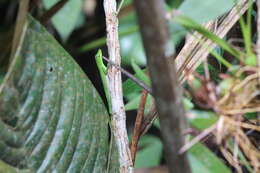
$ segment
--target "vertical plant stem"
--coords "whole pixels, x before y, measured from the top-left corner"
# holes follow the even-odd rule
[[[144,46],[148,61],[148,65],[152,81],[152,87],[160,120],[162,137],[163,139],[166,159],[170,173],[189,173],[191,172],[189,164],[185,153],[179,155],[179,150],[184,144],[183,132],[186,125],[184,109],[182,104],[181,93],[181,88],[179,84],[175,64],[169,63],[173,61],[174,47],[170,37],[167,22],[165,17],[166,13],[164,9],[164,0],[134,0],[134,2],[140,26]]]
[[[123,102],[122,86],[121,73],[119,69],[112,65],[108,67],[108,86],[111,98],[111,103],[112,117],[111,122],[112,130],[117,146],[119,154],[120,173],[129,173],[133,172],[131,156],[126,128],[126,119],[125,110]],[[118,66],[120,66],[121,61],[120,52],[120,47],[118,37],[118,22],[116,4],[116,0],[104,0],[104,7],[106,19],[107,41],[108,52],[111,63],[112,62]]]
[[[145,108],[146,100],[148,93],[145,89],[144,91],[143,89],[138,110],[135,123],[133,135],[130,150],[131,148],[131,154],[133,165],[135,162],[136,153],[137,151],[138,141],[141,135],[141,130],[142,124],[144,113]]]

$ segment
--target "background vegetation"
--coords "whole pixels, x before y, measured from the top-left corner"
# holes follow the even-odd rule
[[[87,172],[117,172],[118,166],[116,147],[109,142],[109,135],[108,116],[105,96],[101,81],[95,62],[95,53],[101,48],[107,58],[105,18],[102,1],[92,0],[34,0],[30,1],[29,12],[32,17],[28,17],[29,22],[23,38],[23,42],[19,44],[17,52],[12,52],[15,23],[18,12],[18,1],[0,0],[0,7],[0,105],[0,172],[6,170],[10,172],[31,172],[53,170],[76,172],[80,170]],[[201,58],[198,62],[203,61],[199,66],[195,65],[179,70],[179,76],[184,75],[183,80],[184,92],[183,101],[190,128],[186,129],[185,136],[187,143],[182,149],[182,153],[187,151],[190,165],[193,173],[259,172],[260,168],[259,135],[259,69],[257,60],[257,8],[254,1],[245,1],[248,7],[242,18],[230,27],[228,34],[221,36],[215,31],[224,26],[221,22],[226,18],[232,9],[241,15],[238,7],[233,6],[238,2],[231,0],[167,0],[165,4],[172,42],[176,53],[177,61],[178,57],[190,40],[194,41],[193,45],[201,45],[188,50],[192,57],[203,48],[209,54],[206,60]],[[131,0],[124,0],[119,15],[119,33],[122,61],[122,67],[131,73],[150,87],[150,81],[147,68],[146,59],[135,11]],[[136,172],[150,172],[154,171],[167,172],[165,159],[163,155],[164,150],[161,138],[159,119],[148,120],[155,114],[153,98],[149,93],[146,100],[144,115],[144,121],[149,123],[143,127],[148,130],[140,139],[135,164]],[[143,89],[125,75],[123,79],[123,90],[127,120],[127,128],[130,141],[132,136],[136,117]],[[203,25],[213,21],[215,25],[207,30]],[[213,48],[205,41],[210,40],[217,45]],[[182,15],[176,17],[175,12]],[[112,146],[113,152],[109,152]],[[193,66],[196,70],[192,71]]]

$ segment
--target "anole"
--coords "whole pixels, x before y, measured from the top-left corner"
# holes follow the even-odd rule
[[[112,114],[111,100],[109,92],[107,76],[107,67],[104,65],[102,56],[103,57],[101,49],[99,49],[95,57],[95,59],[98,69],[101,79],[105,94],[108,105],[108,110],[110,117]],[[110,146],[108,158],[107,168],[106,173],[110,172],[109,171],[111,157],[113,145],[114,145],[113,142],[112,137],[110,140]],[[109,125],[111,128],[111,124],[109,119]],[[111,130],[111,134],[113,133]]]
[[[99,49],[97,53],[95,58],[98,69],[101,79],[105,94],[108,105],[108,109],[110,116],[112,112],[111,109],[111,100],[108,87],[107,71],[107,67],[104,65],[103,61],[103,57],[101,49]]]

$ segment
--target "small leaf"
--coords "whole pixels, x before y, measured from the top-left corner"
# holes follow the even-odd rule
[[[146,135],[146,136],[141,137],[140,142],[139,140],[140,151],[137,152],[135,168],[138,168],[151,167],[159,165],[161,159],[163,146],[162,143],[159,138],[150,135]]]
[[[140,34],[137,28],[137,18],[135,13],[133,12],[132,12],[127,15],[121,18],[120,17],[119,33],[129,33],[125,35],[120,34],[120,39],[122,62],[123,65],[130,65],[132,60],[132,59],[139,65],[145,65],[146,63],[146,59],[142,43]],[[134,32],[129,32],[129,31],[133,31]]]
[[[256,66],[257,64],[257,59],[255,54],[252,54],[248,56],[245,61],[245,64],[251,66]]]
[[[143,89],[131,79],[127,79],[127,80],[123,82],[123,92],[125,97],[129,97],[128,96],[132,94],[130,93],[135,93],[140,91]],[[134,74],[135,77],[139,79],[139,80],[143,80],[139,78],[138,78],[138,74]],[[147,70],[148,69],[146,69],[141,70],[143,71],[144,74]]]
[[[200,23],[208,22],[209,21],[215,19],[221,15],[222,15],[230,10],[234,5],[234,0],[186,0],[180,5],[181,6],[177,9],[182,12],[182,14],[191,18],[197,22]]]
[[[188,157],[190,162],[191,168],[193,173],[231,173],[230,169],[228,169],[224,163],[214,154],[207,148],[202,144],[200,143],[196,143],[188,152]]]
[[[228,92],[229,92],[234,85],[236,81],[235,78],[230,77],[225,79],[224,79],[220,82],[218,86],[219,92],[220,95],[223,96]]]
[[[136,96],[134,96],[131,98],[129,100],[125,106],[126,111],[134,110],[138,109],[140,102],[141,94],[139,93],[134,93],[132,94]],[[145,113],[149,113],[146,111],[148,111],[150,106],[151,106],[152,102],[152,96],[149,94],[146,101],[145,112]]]
[[[191,100],[185,97],[183,97],[182,101],[185,109],[186,111],[190,110],[194,108],[194,105],[191,101]]]
[[[214,124],[218,119],[217,115],[215,113],[208,111],[206,111],[192,110],[188,112],[188,119],[191,125],[200,130],[202,130],[208,128]]]
[[[168,0],[166,1],[169,6],[173,8],[177,8],[183,1],[184,0]]]
[[[53,24],[64,41],[66,41],[69,36],[73,30],[74,30],[77,24],[78,20],[80,16],[82,4],[82,0],[68,0],[68,2],[53,16],[52,20]],[[46,8],[49,9],[55,4],[60,1],[58,0],[43,0],[43,3]]]

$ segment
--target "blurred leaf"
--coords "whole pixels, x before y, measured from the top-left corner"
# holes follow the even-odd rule
[[[0,160],[0,172],[3,173],[17,173],[18,171],[13,167],[12,167],[4,162]]]
[[[24,39],[16,55],[0,88],[0,152],[1,160],[23,172],[25,167],[30,172],[80,172],[83,170],[86,172],[105,172],[109,154],[109,129],[108,124],[109,118],[105,107],[100,97],[90,81],[73,59],[41,25],[33,19],[29,17]],[[114,147],[112,154],[110,169],[113,172],[118,169],[117,151]]]
[[[132,60],[132,59],[139,65],[146,65],[146,58],[145,56],[141,38],[140,34],[138,30],[135,30],[135,32],[130,33],[127,35],[121,36],[120,39],[122,61],[123,65],[130,65]],[[119,33],[123,33],[128,31],[130,27],[131,28],[135,28],[139,25],[137,25],[137,21],[136,14],[133,12],[132,12],[122,18],[120,18],[119,25]]]
[[[159,118],[156,118],[153,123],[153,124],[156,128],[160,129],[160,125]]]
[[[137,64],[140,65],[146,65],[146,58],[143,47],[142,41],[139,32],[135,32],[120,39],[121,50],[122,60],[123,65],[129,65],[131,64],[131,60],[134,59]]]
[[[137,76],[137,78],[144,82],[149,88],[151,85],[151,81],[148,76],[149,75],[145,74],[144,70],[143,70],[137,65],[133,59],[132,60],[131,64],[136,76]]]
[[[168,0],[166,1],[168,5],[172,8],[176,8],[185,0]]]
[[[250,120],[255,119],[259,118],[258,117],[257,113],[246,113],[244,116],[245,118]]]
[[[202,0],[187,0],[182,3],[178,9],[182,12],[182,14],[190,17],[196,21],[200,23],[207,22],[216,18],[222,15],[233,7],[234,3],[233,0],[206,0],[208,1]],[[132,58],[134,59],[138,65],[146,65],[146,58],[143,47],[141,39],[139,32],[135,32],[120,38],[121,51],[122,59],[122,64],[126,65],[130,64]],[[169,23],[170,29],[171,37],[174,44],[178,45],[182,39],[183,39],[187,32],[184,28],[175,23],[171,22]],[[121,32],[126,29],[137,25],[136,17],[134,12],[131,12],[130,14],[120,19],[119,32]],[[167,0],[171,7],[177,7],[181,2],[181,0],[175,1]]]
[[[120,37],[121,52],[123,65],[130,65],[132,60],[134,60],[138,65],[145,66],[146,64],[146,55],[145,55],[141,37],[140,33],[137,29],[136,31]],[[125,32],[131,28],[137,28],[137,21],[136,16],[134,12],[133,12],[128,15],[121,19],[120,18],[119,32]],[[180,40],[185,36],[186,32],[186,30],[178,25],[170,23],[170,25],[169,23],[171,33],[175,33],[171,35],[173,40],[172,43],[179,44]],[[174,48],[174,44],[172,44],[173,49]]]
[[[188,156],[192,170],[193,173],[231,173],[231,170],[227,168],[225,164],[214,154],[206,147],[202,144],[200,143],[196,143],[188,152]]]
[[[198,23],[194,20],[192,18],[180,15],[179,15],[174,18],[174,21],[186,28],[194,30],[198,32],[207,38],[213,41],[214,42],[223,49],[238,59],[241,60],[241,56],[243,55],[243,52],[242,52],[237,49],[236,49],[233,47],[228,43],[224,40],[220,38],[216,35]]]
[[[221,65],[220,63],[218,67],[220,68],[217,68],[217,66],[214,66],[208,63],[207,65],[210,73],[210,78],[214,81],[220,80],[219,79],[219,74],[221,71]],[[201,64],[197,67],[196,72],[200,74],[201,75],[205,75],[205,68],[203,63]]]
[[[136,110],[137,109],[140,102],[140,97],[141,99],[140,93],[133,93],[134,97],[133,95],[131,100],[130,98],[129,101],[128,101],[126,105],[125,103],[125,110],[127,111]]]
[[[247,53],[247,57],[250,57],[255,56],[252,47],[252,18],[253,2],[254,4],[253,0],[249,0],[248,3],[249,8],[248,8],[246,17],[246,21],[245,22],[243,15],[239,20],[240,25],[242,36],[243,34],[243,39],[246,55]],[[252,65],[250,63],[250,61],[248,65]],[[247,62],[246,63],[247,65]]]
[[[173,22],[170,22],[169,24],[169,28],[171,36],[171,38],[173,42],[175,45],[179,45],[184,37],[186,36],[187,32],[187,30],[183,27]]]
[[[64,42],[65,42],[71,33],[75,28],[78,23],[78,19],[79,19],[81,13],[82,1],[83,0],[68,0],[68,2],[53,16],[52,20],[53,24],[57,30]],[[58,2],[60,1],[58,0],[43,0],[43,3],[46,8],[46,9],[50,9],[52,6]]]
[[[123,82],[123,93],[125,97],[129,97],[127,96],[131,95],[131,93],[136,93],[142,90],[142,88],[131,79],[127,79],[127,80]],[[137,74],[133,75],[140,80],[143,80],[137,77],[139,76]],[[141,70],[143,71],[144,74],[147,70],[148,69],[146,69]]]
[[[135,165],[135,168],[143,168],[156,166],[160,164],[160,160],[161,160],[163,146],[162,143],[159,138],[150,135],[146,135],[142,137],[141,138],[139,142],[140,149],[137,153]]]
[[[83,52],[98,48],[102,46],[103,44],[104,46],[106,42],[106,38],[104,37],[100,37],[102,38],[96,39],[94,40],[86,44],[85,44],[81,47],[79,49],[80,52]],[[138,29],[139,29],[137,25],[132,25],[134,26],[131,26],[125,30],[123,31],[119,31],[119,37],[122,38],[122,37],[130,35],[138,31]],[[128,60],[125,60],[123,56],[122,58],[122,64],[127,64],[131,61],[128,62]],[[124,45],[121,45],[121,52],[122,50],[122,46]]]
[[[214,124],[218,119],[217,115],[215,113],[208,111],[207,111],[192,110],[188,112],[188,120],[192,126],[200,130],[204,130],[204,129],[208,128]]]
[[[194,105],[191,101],[191,100],[185,97],[182,98],[182,99],[184,107],[184,108],[186,111],[190,110],[194,108]]]
[[[230,91],[233,86],[234,88],[234,85],[236,81],[236,79],[231,77],[227,78],[222,80],[221,81],[218,86],[220,96],[223,96]]]
[[[208,22],[209,21],[215,19],[221,15],[222,15],[230,10],[234,5],[234,0],[184,0],[184,1],[180,6],[178,9],[182,14],[191,18],[197,22],[200,23]]]
[[[257,66],[257,58],[255,54],[251,54],[246,58],[245,63],[246,65],[253,66]]]
[[[140,93],[136,93],[134,97],[130,98],[126,105],[125,106],[125,110],[128,111],[133,110],[137,110],[139,106],[140,102],[141,95]],[[146,111],[148,111],[150,106],[151,106],[152,100],[152,96],[149,94],[146,101],[145,112],[145,113],[149,113]]]
[[[5,75],[0,73],[0,86],[2,82],[3,82],[4,78]]]

